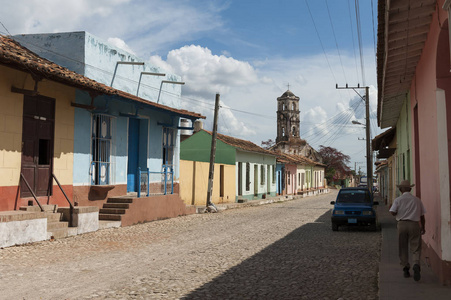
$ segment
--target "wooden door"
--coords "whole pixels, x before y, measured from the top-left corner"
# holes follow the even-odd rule
[[[41,96],[24,96],[23,121],[22,144],[22,164],[21,171],[34,193],[38,196],[46,196],[52,194],[51,185],[53,162],[54,140],[54,125],[55,103],[54,99]],[[31,193],[23,182],[21,182],[21,197],[30,197]]]

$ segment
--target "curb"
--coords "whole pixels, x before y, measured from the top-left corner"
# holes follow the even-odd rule
[[[302,195],[288,195],[272,197],[267,199],[250,200],[246,202],[241,203],[233,202],[235,203],[215,204],[218,212],[231,209],[235,209],[247,207],[257,206],[289,201],[296,200],[303,198],[317,196],[330,193],[330,188],[326,188],[320,193],[309,195],[306,194]],[[198,214],[205,213],[205,206],[196,206],[196,213]]]

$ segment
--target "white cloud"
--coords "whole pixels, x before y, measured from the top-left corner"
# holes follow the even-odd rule
[[[132,54],[137,55],[134,52],[122,39],[118,38],[108,38],[107,42],[114,46],[121,49],[126,51]]]
[[[159,56],[154,56],[150,57],[150,62],[157,66],[170,71],[181,76],[186,83],[184,93],[191,96],[198,96],[206,98],[216,93],[225,94],[235,87],[239,87],[253,84],[257,82],[258,78],[256,71],[248,62],[239,61],[233,58],[222,55],[214,55],[209,49],[200,46],[190,45],[169,52],[165,61]]]
[[[189,41],[214,30],[218,32],[222,30],[223,23],[219,13],[227,7],[216,1],[201,1],[153,0],[101,0],[91,1],[87,0],[67,1],[63,3],[59,0],[30,0],[26,1],[2,1],[2,12],[9,12],[2,15],[2,22],[8,29],[11,34],[44,33],[75,31],[87,31],[106,40],[112,36],[123,40],[140,55],[149,55],[163,50],[164,52],[174,43],[181,43]],[[0,31],[7,34],[2,27]]]

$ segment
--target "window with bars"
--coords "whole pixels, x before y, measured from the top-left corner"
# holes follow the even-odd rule
[[[175,130],[172,128],[163,127],[163,165],[168,165],[172,166],[173,164],[174,151],[175,139]]]
[[[114,118],[110,116],[99,114],[93,114],[92,119],[91,150],[92,154],[91,169],[91,185],[106,185],[114,183],[113,176],[114,175],[113,168],[113,161],[112,156],[114,148]]]
[[[265,176],[266,174],[264,165],[261,165],[261,171],[260,184],[263,185],[264,185],[266,180],[266,176]]]

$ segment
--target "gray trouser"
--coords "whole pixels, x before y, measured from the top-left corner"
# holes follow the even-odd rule
[[[420,265],[421,249],[421,240],[420,227],[419,222],[411,221],[398,221],[397,227],[398,231],[399,252],[400,264],[404,267],[410,268],[409,259],[409,245],[413,263]]]

